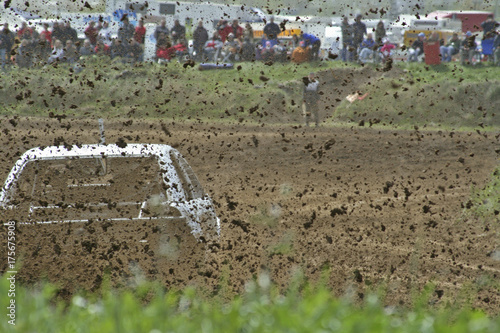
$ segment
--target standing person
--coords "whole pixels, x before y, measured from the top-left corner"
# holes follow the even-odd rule
[[[43,40],[47,41],[51,46],[52,44],[52,34],[49,30],[49,25],[48,23],[44,23],[43,26],[44,27],[42,32],[40,34],[40,39]]]
[[[303,112],[305,119],[306,126],[308,126],[312,116],[314,115],[315,125],[317,128],[319,125],[319,112],[318,108],[319,94],[318,95],[319,81],[315,77],[315,73],[311,72],[308,77],[303,79],[304,84],[303,97],[303,102],[302,106]]]
[[[5,71],[5,67],[10,61],[10,57],[13,44],[14,46],[15,37],[14,33],[9,29],[8,23],[4,23],[3,29],[0,32],[0,59],[1,69]]]
[[[33,29],[29,28],[26,22],[22,22],[21,27],[17,32],[17,35],[19,39],[24,39],[31,40],[33,36]]]
[[[144,26],[144,22],[141,18],[141,20],[139,20],[138,25],[135,29],[134,38],[139,44],[144,45],[145,41],[146,29]]]
[[[158,46],[158,41],[161,33],[165,34],[165,36],[169,36],[170,32],[168,28],[166,26],[166,20],[164,19],[162,19],[160,23],[161,24],[157,26],[154,33],[154,37],[156,41],[156,42]]]
[[[496,38],[495,36],[493,47],[494,63],[495,65],[500,66],[500,32],[498,32]]]
[[[121,22],[122,20],[122,25],[118,30],[118,38],[123,42],[125,46],[129,44],[131,39],[133,39],[135,31],[135,27],[130,23],[127,15],[126,14],[122,16]]]
[[[207,30],[203,27],[203,22],[200,20],[196,29],[194,30],[193,35],[193,46],[195,54],[195,59],[200,61],[203,57],[203,49],[208,39],[208,34]]]
[[[382,20],[380,20],[377,24],[375,31],[375,43],[379,46],[381,46],[383,44],[382,39],[386,37],[386,30],[384,24]]]
[[[185,26],[181,25],[178,19],[177,18],[174,22],[174,25],[171,30],[172,31],[172,35],[173,43],[174,45],[179,43],[179,41],[181,38],[185,38],[186,30]]]
[[[274,16],[271,16],[270,18],[270,22],[266,24],[263,31],[265,35],[266,35],[268,40],[277,40],[278,36],[281,32],[281,30],[278,24],[274,23]]]
[[[62,40],[64,39],[63,32],[63,24],[62,22],[60,23],[56,21],[57,22],[53,22],[53,25],[51,35],[51,39],[55,41],[56,40]]]
[[[341,57],[342,61],[346,62],[348,61],[352,61],[352,53],[351,55],[353,44],[353,27],[348,21],[348,17],[344,16],[341,24],[342,44]]]
[[[494,20],[493,15],[490,14],[485,21],[481,23],[481,26],[483,30],[483,39],[494,38],[494,34],[495,30],[499,25],[499,23]]]
[[[361,21],[363,15],[359,14],[357,15],[356,16],[355,21],[353,24],[353,38],[354,56],[354,60],[357,61],[358,59],[358,49],[362,42],[365,34],[367,33],[367,29],[365,24]]]
[[[101,29],[99,32],[99,40],[100,40],[106,45],[109,47],[112,45],[111,32],[111,28],[109,27],[109,23],[106,21],[104,21]]]
[[[245,40],[249,43],[254,43],[254,34],[253,29],[250,24],[251,23],[247,23],[246,22],[245,27],[243,34],[244,35],[243,39]]]
[[[63,28],[62,23],[61,24],[62,32],[61,41],[65,40],[64,41],[65,44],[69,39],[71,41],[74,46],[78,40],[78,36],[77,32],[71,25],[70,21],[66,21],[66,22]]]
[[[88,26],[85,30],[84,33],[86,37],[90,42],[92,46],[95,46],[97,42],[98,31],[96,27],[95,26],[95,21],[90,21]]]

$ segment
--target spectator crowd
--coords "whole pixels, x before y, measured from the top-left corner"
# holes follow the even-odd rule
[[[262,35],[257,38],[249,22],[243,28],[236,19],[231,21],[223,20],[218,22],[214,33],[210,35],[200,20],[192,34],[192,48],[188,47],[186,28],[177,19],[171,28],[166,26],[166,20],[162,20],[156,27],[153,35],[155,42],[155,55],[154,60],[160,63],[176,59],[180,61],[188,59],[204,62],[225,62],[248,61],[280,62],[291,61],[298,64],[319,59],[321,40],[315,35],[302,32],[286,38],[278,38],[283,29],[271,17],[263,28]],[[144,47],[146,36],[146,29],[142,20],[138,21],[136,26],[129,22],[129,17],[123,15],[117,35],[114,37],[107,21],[90,21],[84,32],[85,40],[79,40],[77,32],[69,22],[54,22],[51,27],[46,23],[40,33],[23,22],[17,31],[12,31],[8,24],[4,24],[0,34],[0,59],[2,71],[13,62],[24,69],[39,64],[66,63],[73,64],[92,56],[109,58],[133,64],[144,60]],[[392,56],[397,46],[388,39],[383,21],[379,22],[373,31],[368,31],[361,15],[356,15],[352,25],[346,15],[341,24],[342,44],[339,57],[344,61],[368,62],[384,62]],[[407,60],[411,62],[422,60],[425,42],[436,40],[440,43],[439,51],[443,62],[451,61],[455,55],[459,55],[462,63],[471,63],[477,52],[478,45],[473,34],[468,32],[461,41],[456,33],[448,40],[439,40],[439,36],[433,34],[427,39],[424,33],[420,33],[407,52]],[[483,45],[486,39],[491,50],[491,59],[500,66],[500,38],[497,29],[499,25],[491,16],[482,24],[483,34]]]

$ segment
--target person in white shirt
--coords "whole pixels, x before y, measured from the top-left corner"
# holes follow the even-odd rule
[[[98,36],[99,40],[103,41],[104,44],[108,46],[112,46],[111,29],[109,26],[109,23],[106,21],[104,21],[102,27],[99,32]]]
[[[303,112],[305,118],[306,126],[308,126],[312,116],[314,116],[315,126],[318,127],[319,125],[319,113],[318,106],[319,96],[318,92],[319,86],[319,81],[315,77],[315,73],[310,73],[308,76],[303,78],[304,85],[303,98],[303,102],[302,106]]]

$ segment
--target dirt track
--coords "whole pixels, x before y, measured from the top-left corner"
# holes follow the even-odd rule
[[[348,129],[332,128],[260,127],[196,124],[159,124],[135,121],[131,124],[108,120],[106,133],[109,144],[121,137],[130,142],[166,143],[177,147],[190,163],[207,191],[213,198],[222,221],[222,243],[216,254],[219,273],[200,264],[203,254],[189,258],[192,269],[162,275],[158,273],[158,263],[142,249],[120,241],[119,229],[94,226],[70,230],[66,227],[61,231],[38,236],[36,241],[19,238],[18,251],[25,254],[24,267],[19,276],[23,282],[33,282],[46,275],[50,281],[61,283],[63,295],[79,287],[93,289],[99,286],[104,271],[121,284],[140,272],[149,278],[158,278],[170,287],[194,283],[214,284],[218,275],[229,274],[229,288],[236,292],[242,291],[246,281],[265,269],[281,286],[287,286],[294,271],[300,269],[311,279],[319,278],[324,267],[331,268],[329,283],[340,296],[355,286],[359,298],[374,285],[387,285],[387,303],[408,303],[413,288],[432,282],[438,286],[433,301],[454,300],[469,292],[475,305],[495,314],[500,310],[500,293],[496,285],[500,275],[500,262],[490,255],[499,249],[498,222],[481,222],[461,219],[462,207],[468,200],[472,186],[482,187],[498,162],[498,141],[493,134],[376,130],[359,127]],[[4,119],[0,122],[2,151],[0,178],[4,179],[19,154],[34,146],[66,142],[70,144],[98,142],[96,121],[17,119],[13,122]],[[33,245],[39,247],[34,258]],[[0,252],[5,259],[5,244]]]

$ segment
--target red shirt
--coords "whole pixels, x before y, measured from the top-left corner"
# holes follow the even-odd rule
[[[222,42],[224,43],[227,37],[230,33],[233,33],[233,29],[232,26],[228,25],[226,25],[226,26],[220,29],[219,32],[220,37]]]
[[[146,29],[143,25],[143,27],[137,26],[135,29],[134,39],[141,44],[144,44],[145,40]]]
[[[40,33],[40,37],[45,39],[46,40],[51,44],[49,45],[52,45],[52,41],[51,32],[47,30],[45,30]]]
[[[164,47],[159,47],[156,52],[156,53],[157,58],[163,58],[161,59],[171,60],[172,57],[175,53],[175,48],[173,47],[168,48]]]

